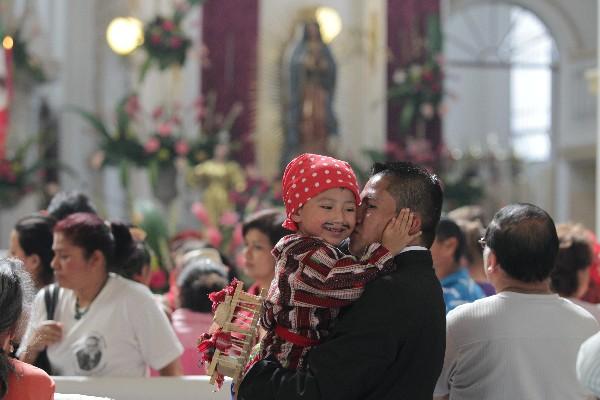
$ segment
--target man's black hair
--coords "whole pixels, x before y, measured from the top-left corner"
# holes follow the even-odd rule
[[[437,226],[435,240],[442,241],[452,238],[456,238],[457,244],[453,257],[455,262],[459,262],[460,259],[464,252],[465,246],[465,238],[463,233],[461,229],[456,222],[449,218],[444,217],[440,219],[440,220]]]
[[[64,192],[59,192],[53,196],[47,208],[47,213],[58,221],[59,221],[72,214],[80,212],[97,214],[96,209],[87,195],[79,191],[62,191]]]
[[[384,163],[374,163],[372,170],[372,175],[378,174],[386,177],[389,184],[387,190],[396,201],[396,211],[398,212],[403,208],[408,208],[419,215],[421,222],[422,240],[424,245],[429,248],[434,240],[436,229],[441,213],[443,198],[443,193],[439,178],[422,167],[408,162],[388,162]]]
[[[494,252],[502,269],[511,277],[523,282],[539,282],[548,278],[555,264],[559,243],[556,228],[554,222],[548,213],[537,206],[527,203],[519,203],[506,206],[497,212],[488,227],[484,239],[488,247]]]

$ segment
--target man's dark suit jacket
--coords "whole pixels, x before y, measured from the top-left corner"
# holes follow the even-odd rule
[[[434,273],[430,251],[415,250],[402,253],[394,258],[397,268],[393,273],[383,276],[368,284],[362,296],[344,311],[328,339],[310,351],[308,358],[308,369],[302,372],[283,369],[274,361],[263,360],[252,367],[240,386],[238,400],[279,399],[345,399],[384,399],[431,400],[435,384],[442,368],[445,348],[445,309],[441,287]]]

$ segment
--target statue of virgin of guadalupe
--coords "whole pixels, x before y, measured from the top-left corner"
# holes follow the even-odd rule
[[[324,42],[321,36],[319,24],[315,19],[302,22],[297,29],[296,40],[291,43],[284,56],[282,76],[284,80],[283,84],[285,108],[284,112],[285,138],[282,161],[284,166],[297,154],[306,152],[320,154],[329,154],[328,141],[330,135],[337,135],[337,123],[333,110],[333,103],[336,75],[336,64],[330,49]]]

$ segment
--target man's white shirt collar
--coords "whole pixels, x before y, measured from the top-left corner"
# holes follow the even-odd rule
[[[412,251],[426,251],[430,250],[423,246],[407,246],[397,254],[401,254],[405,252]]]

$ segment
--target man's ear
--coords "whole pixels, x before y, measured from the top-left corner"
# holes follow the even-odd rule
[[[490,249],[487,259],[487,265],[485,266],[487,275],[488,274],[492,274],[497,272],[499,268],[499,266],[497,258],[493,250]]]
[[[443,245],[446,250],[451,254],[454,255],[456,251],[456,249],[458,245],[458,239],[455,237],[449,237],[443,241]]]
[[[421,229],[422,221],[420,216],[418,213],[414,213],[414,217],[413,220],[412,225],[409,231],[409,235],[413,235],[418,233]]]

